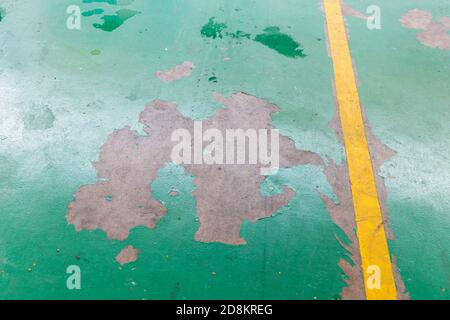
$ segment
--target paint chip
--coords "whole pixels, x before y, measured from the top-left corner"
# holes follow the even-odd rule
[[[194,63],[190,61],[186,61],[181,64],[174,67],[166,71],[158,71],[154,74],[163,82],[167,82],[166,83],[178,80],[184,77],[186,77],[190,76],[195,67]]]
[[[120,263],[123,267],[123,265],[128,263],[135,262],[137,259],[139,254],[139,250],[130,245],[129,246],[123,249],[116,257],[116,261]]]

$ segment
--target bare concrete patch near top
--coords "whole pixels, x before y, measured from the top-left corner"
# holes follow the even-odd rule
[[[417,34],[417,39],[424,45],[432,48],[436,48],[444,50],[450,50],[450,17],[445,16],[437,21],[434,20],[431,12],[421,10],[417,9],[413,9],[403,15],[400,21],[405,28],[423,30]]]

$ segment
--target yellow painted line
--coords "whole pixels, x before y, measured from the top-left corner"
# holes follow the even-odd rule
[[[388,247],[374,177],[365,131],[360,104],[346,33],[340,0],[324,0],[324,5],[331,55],[333,63],[337,99],[346,153],[356,219],[357,232],[364,275],[366,297],[370,300],[379,299],[396,299],[396,289]]]

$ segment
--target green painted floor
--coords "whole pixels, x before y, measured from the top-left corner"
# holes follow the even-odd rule
[[[138,117],[146,104],[156,99],[175,101],[182,115],[195,119],[208,119],[220,106],[211,96],[215,91],[227,96],[242,92],[267,100],[281,109],[272,118],[274,127],[295,141],[297,148],[310,151],[339,164],[346,162],[343,145],[329,125],[335,113],[333,90],[333,67],[327,51],[324,17],[320,1],[277,0],[107,0],[15,1],[2,0],[0,9],[0,299],[340,299],[347,277],[338,264],[341,259],[352,260],[342,243],[350,241],[333,220],[321,198],[321,193],[334,199],[333,190],[320,166],[307,165],[284,169],[264,182],[261,193],[288,185],[297,192],[293,200],[270,218],[242,223],[241,234],[248,244],[236,246],[219,243],[200,243],[193,238],[198,228],[193,179],[181,166],[167,164],[152,183],[153,195],[169,209],[155,229],[136,227],[125,241],[109,240],[102,230],[76,232],[66,219],[67,207],[80,186],[97,182],[95,169],[90,162],[98,159],[100,148],[114,130],[127,126],[142,132]],[[350,49],[358,77],[359,92],[366,115],[375,136],[398,154],[383,164],[380,174],[385,178],[390,228],[395,238],[388,243],[410,299],[450,299],[450,128],[450,51],[424,46],[416,37],[418,31],[401,27],[400,18],[414,8],[432,12],[434,17],[450,16],[450,3],[446,0],[425,1],[347,0],[347,4],[362,12],[370,5],[379,5],[382,15],[381,30],[368,30],[365,20],[347,16]],[[164,83],[154,75],[156,71],[170,69],[184,61],[192,61],[196,66],[191,75],[174,82]],[[71,5],[79,6],[83,12],[80,30],[68,30],[66,8]],[[140,250],[138,261],[121,266],[115,259],[117,254],[130,244]],[[66,285],[69,265],[78,265],[82,271],[81,290],[69,290]],[[291,36],[285,40],[290,45],[276,49],[265,36],[269,31]],[[176,198],[168,195],[173,187],[180,192]],[[291,51],[299,43],[303,51]]]

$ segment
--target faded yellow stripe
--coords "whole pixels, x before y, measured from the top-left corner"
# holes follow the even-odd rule
[[[338,105],[344,140],[357,225],[357,231],[364,274],[366,298],[370,300],[375,299],[396,299],[396,289],[384,227],[374,177],[365,131],[350,53],[348,45],[340,1],[336,0],[324,0],[324,4],[331,55],[333,61],[335,82]],[[380,286],[376,289],[376,270],[380,270]]]

